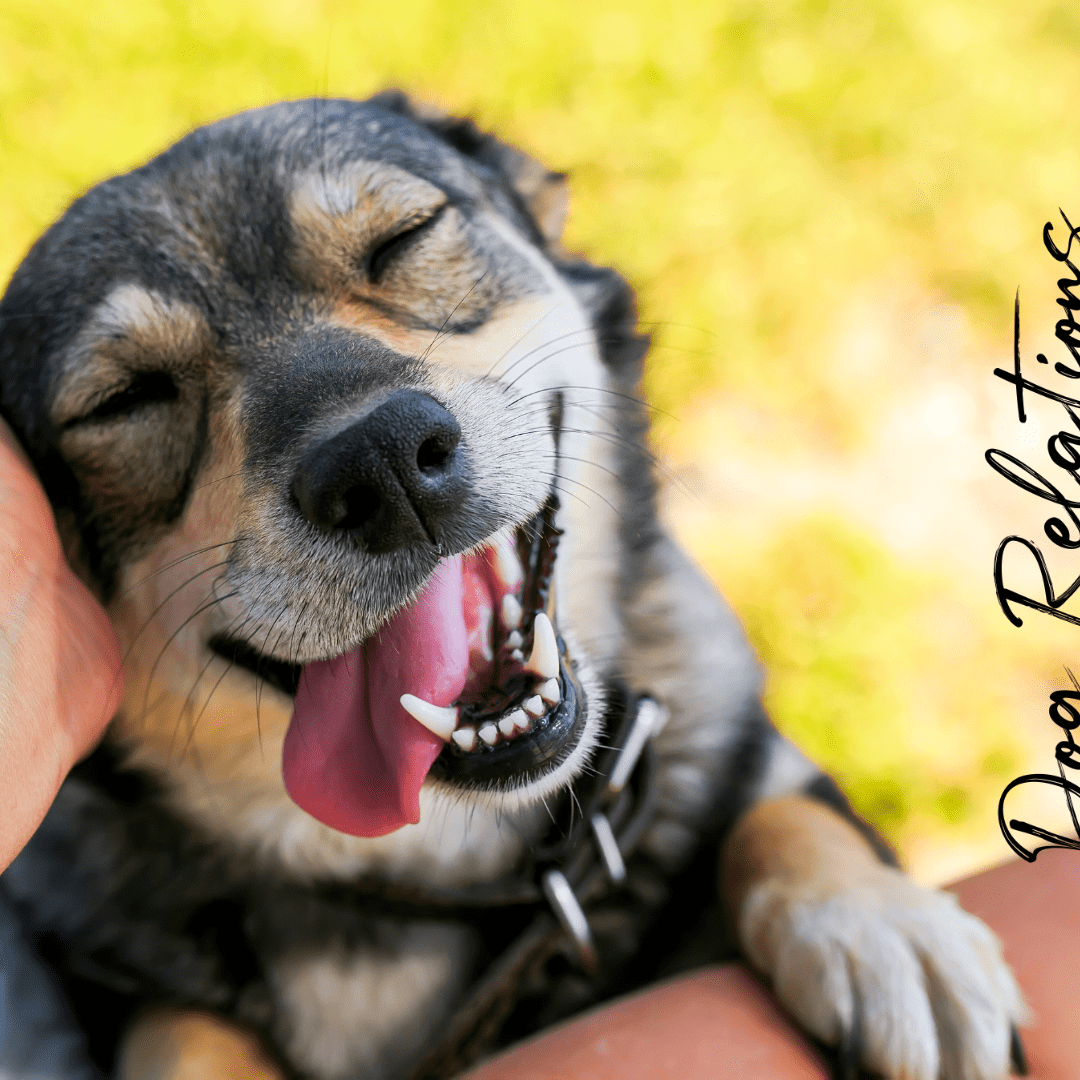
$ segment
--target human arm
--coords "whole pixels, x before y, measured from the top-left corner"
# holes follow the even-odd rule
[[[9,428],[0,419],[0,870],[7,866],[39,825],[70,767],[94,745],[118,705],[122,688],[120,652],[116,636],[102,607],[66,563],[49,503],[30,465]]]

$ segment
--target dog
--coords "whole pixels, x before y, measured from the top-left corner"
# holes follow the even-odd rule
[[[100,747],[73,770],[42,827],[0,881],[29,939],[61,984],[98,1068],[131,1080],[176,1074],[197,1059],[202,1076],[264,1075],[329,1080],[442,1076],[581,1007],[738,948],[804,1030],[839,1053],[839,1068],[921,1080],[999,1080],[1008,1072],[1025,1006],[993,934],[949,896],[914,884],[829,778],[775,730],[760,705],[760,671],[735,617],[661,525],[640,380],[646,348],[626,281],[561,249],[567,180],[467,121],[428,112],[390,91],[363,102],[315,99],[260,108],[197,130],[141,168],[95,186],[35,243],[0,302],[0,408],[40,471],[70,561],[105,603],[124,648],[124,701]]]

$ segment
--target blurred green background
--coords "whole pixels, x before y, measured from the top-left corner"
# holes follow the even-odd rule
[[[1021,286],[1036,338],[1052,330],[1055,267],[1040,247],[1041,225],[1072,199],[1080,169],[1080,8],[1070,3],[909,0],[842,2],[507,2],[222,0],[211,3],[0,0],[0,275],[5,280],[36,235],[80,192],[102,177],[139,163],[195,125],[275,99],[323,94],[361,97],[391,85],[476,120],[571,175],[573,201],[566,245],[623,271],[638,291],[643,321],[655,338],[646,387],[658,409],[655,439],[674,476],[666,500],[670,521],[740,611],[769,674],[769,701],[778,722],[839,777],[858,807],[901,845],[920,877],[936,881],[1007,854],[993,819],[997,793],[1016,772],[1049,763],[1054,739],[1043,706],[1080,634],[1032,617],[1021,632],[1007,625],[995,605],[988,571],[997,540],[1012,530],[1037,538],[1041,518],[981,462],[984,448],[1019,437],[1008,391],[989,374],[1010,353],[1012,293]]]

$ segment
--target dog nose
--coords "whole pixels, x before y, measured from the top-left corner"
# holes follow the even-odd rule
[[[290,488],[302,516],[320,529],[347,531],[355,535],[369,552],[382,553],[425,541],[441,548],[440,527],[446,517],[460,505],[467,488],[466,466],[458,449],[462,430],[453,416],[428,394],[406,389],[395,393],[352,426],[308,450],[300,462]]]

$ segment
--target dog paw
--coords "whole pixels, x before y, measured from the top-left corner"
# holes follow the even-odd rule
[[[897,870],[882,866],[869,878],[827,891],[774,878],[761,881],[747,893],[739,917],[739,937],[749,960],[768,978],[779,1000],[808,1031],[828,1045],[841,1047],[842,1056],[890,1080],[1002,1080],[1008,1075],[1012,1031],[1027,1015],[1020,991],[1004,959],[997,938],[983,922],[962,910],[953,896],[920,887]]]

